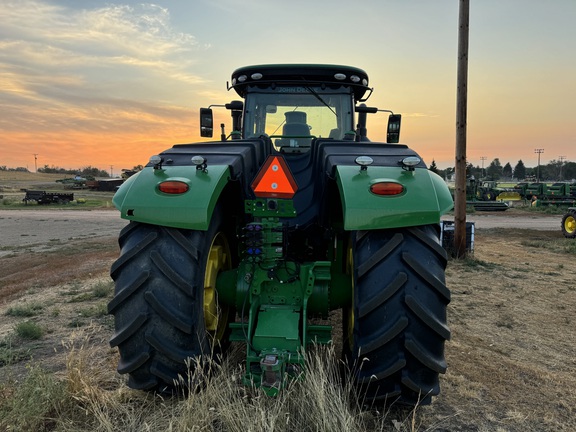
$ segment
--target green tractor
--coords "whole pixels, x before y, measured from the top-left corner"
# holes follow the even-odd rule
[[[567,212],[562,218],[561,227],[564,237],[569,238],[576,238],[576,207],[570,207]]]
[[[439,220],[454,204],[444,180],[429,170],[416,152],[399,143],[400,115],[363,104],[371,93],[366,72],[356,67],[331,65],[262,65],[237,68],[228,87],[244,99],[200,109],[201,137],[214,136],[214,106],[230,112],[232,126],[228,136],[222,123],[220,141],[176,145],[152,157],[144,169],[126,180],[114,196],[114,204],[129,223],[119,235],[120,256],[110,269],[116,292],[107,309],[115,317],[115,332],[109,343],[120,350],[119,372],[127,375],[130,388],[172,392],[180,378],[224,355],[233,341],[246,345],[246,382],[273,396],[293,379],[305,377],[306,348],[313,344],[332,343],[332,328],[325,321],[331,311],[342,310],[342,352],[354,381],[365,402],[430,403],[431,396],[439,394],[439,374],[445,372],[444,343],[450,336],[445,314],[451,295],[445,284],[446,253],[441,246]],[[367,115],[388,112],[387,143],[370,142],[367,135]]]

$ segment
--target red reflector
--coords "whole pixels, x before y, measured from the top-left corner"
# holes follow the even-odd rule
[[[283,157],[270,155],[260,170],[251,186],[256,196],[261,197],[288,198],[292,198],[297,191],[298,187]]]
[[[392,196],[401,194],[404,192],[404,188],[402,184],[391,182],[379,182],[371,185],[370,190],[373,194],[384,196]]]
[[[166,181],[159,184],[158,188],[161,192],[169,194],[181,194],[187,192],[189,188],[188,184],[180,181]]]

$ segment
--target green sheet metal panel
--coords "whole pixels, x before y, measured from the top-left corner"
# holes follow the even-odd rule
[[[113,199],[114,205],[120,210],[122,218],[134,221],[179,228],[202,230],[207,230],[214,207],[229,178],[229,166],[222,166],[212,165],[207,172],[196,170],[194,166],[178,166],[155,169],[148,167],[128,179],[116,193]],[[158,185],[164,181],[180,181],[185,183],[189,186],[189,190],[183,194],[175,195],[166,194],[158,190]]]
[[[442,178],[426,169],[404,170],[400,167],[369,166],[364,172],[358,166],[337,166],[337,180],[342,200],[344,219],[344,226],[346,230],[383,229],[439,223],[441,215],[449,211],[453,206],[453,201],[448,188]],[[401,183],[404,187],[404,193],[394,196],[379,196],[370,192],[370,185],[379,181]]]
[[[266,307],[258,313],[258,320],[252,342],[253,348],[258,351],[276,349],[279,351],[287,351],[295,353],[299,350],[302,344],[299,337],[300,312],[292,308],[272,307]]]

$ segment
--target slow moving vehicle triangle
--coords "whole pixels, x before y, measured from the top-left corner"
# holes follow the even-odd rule
[[[270,155],[262,167],[252,184],[252,188],[256,196],[261,197],[292,198],[297,191],[298,187],[283,157],[279,156]]]

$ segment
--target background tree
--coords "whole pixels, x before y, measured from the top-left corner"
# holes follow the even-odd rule
[[[502,174],[502,167],[499,158],[495,158],[490,164],[486,170],[486,175],[489,180],[497,180],[501,178]]]
[[[436,174],[439,174],[439,171],[436,164],[435,160],[433,159],[428,169]]]
[[[522,160],[519,160],[515,167],[514,168],[513,175],[516,179],[520,181],[526,178],[527,175],[526,168]]]
[[[95,167],[89,166],[85,167],[80,170],[80,175],[83,177],[109,177],[109,173],[105,170],[101,170]]]
[[[562,178],[569,181],[573,181],[576,180],[576,163],[574,162],[567,162],[563,165],[562,170]]]
[[[467,178],[474,176],[475,179],[479,179],[483,177],[482,170],[479,166],[474,167],[473,164],[469,163],[466,166],[466,174]]]
[[[562,161],[553,159],[549,163],[544,166],[541,165],[541,173],[542,173],[541,177],[545,179],[552,180],[561,180],[566,177],[564,177],[564,172],[563,167],[564,163]]]
[[[513,173],[511,165],[508,161],[504,166],[502,170],[502,176],[507,179],[511,179],[512,177],[512,173]]]

